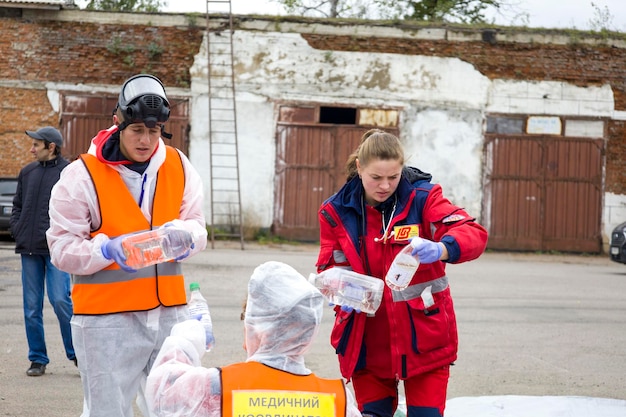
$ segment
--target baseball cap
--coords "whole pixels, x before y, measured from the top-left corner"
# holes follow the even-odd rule
[[[55,144],[57,147],[61,148],[63,143],[63,139],[60,132],[55,128],[51,126],[47,126],[35,131],[24,131],[27,135],[34,139],[41,140],[45,140]]]

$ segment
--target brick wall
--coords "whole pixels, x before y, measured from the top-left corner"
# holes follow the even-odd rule
[[[0,56],[4,57],[0,62],[0,73],[3,79],[26,81],[88,83],[121,85],[126,78],[139,72],[148,72],[158,76],[167,86],[188,87],[190,79],[189,70],[202,42],[203,30],[196,27],[188,27],[183,30],[177,27],[155,27],[141,24],[131,25],[53,21],[30,21],[0,18]]]
[[[51,106],[46,94],[45,82],[81,84],[121,85],[127,78],[137,73],[146,72],[156,75],[169,87],[188,88],[190,83],[190,68],[202,42],[203,30],[197,27],[155,26],[144,24],[116,24],[43,20],[30,21],[13,17],[2,17],[0,22],[0,92],[2,99],[0,110],[0,176],[15,176],[22,166],[33,160],[29,153],[30,143],[23,130],[35,129],[46,125],[59,126],[59,115]]]
[[[623,121],[610,121],[607,134],[608,140],[606,154],[606,166],[605,191],[617,194],[626,194],[626,123]]]
[[[17,88],[0,88],[0,96],[2,100],[0,106],[0,158],[1,164],[0,176],[16,176],[20,169],[28,162],[32,162],[33,158],[29,151],[33,140],[25,134],[25,130],[34,130],[47,125],[58,126],[58,116],[49,105],[45,90],[40,90]]]

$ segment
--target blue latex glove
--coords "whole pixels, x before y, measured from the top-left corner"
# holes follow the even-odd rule
[[[195,246],[195,242],[194,244],[193,242],[189,250],[188,249],[185,253],[174,259],[174,261],[180,261],[184,259],[190,255],[192,248],[193,250]]]
[[[355,311],[357,313],[361,313],[361,310],[352,308],[353,307],[343,305],[340,307],[342,311],[349,313],[353,311]]]
[[[185,253],[174,259],[174,261],[180,261],[184,259],[190,255],[192,249],[194,249],[195,245],[195,243],[192,243],[190,250],[186,251]],[[170,227],[176,227],[174,223],[172,222],[168,222],[164,224],[161,227],[165,228]]]
[[[425,239],[421,239],[417,246],[413,248],[412,255],[417,256],[420,262],[424,264],[429,264],[440,260],[442,253],[442,246],[438,243]]]
[[[347,313],[354,311],[357,313],[361,313],[361,310],[357,309],[356,310],[353,308],[349,306],[341,305],[340,308],[343,311]],[[332,303],[327,304],[331,307],[333,307],[336,305]]]
[[[127,272],[132,273],[137,271],[125,264],[126,256],[122,247],[122,240],[124,236],[121,236],[113,239],[110,239],[104,243],[101,247],[102,254],[106,259],[113,260],[119,265],[121,269]]]

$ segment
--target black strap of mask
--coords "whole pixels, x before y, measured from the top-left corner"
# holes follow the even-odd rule
[[[163,125],[161,125],[161,136],[166,139],[171,139],[173,135],[172,134],[165,131],[165,126]]]

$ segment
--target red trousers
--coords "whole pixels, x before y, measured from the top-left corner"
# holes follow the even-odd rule
[[[448,381],[449,377],[449,365],[423,374],[417,375],[403,381],[407,407],[407,417],[443,417],[445,407]],[[398,381],[394,379],[386,379],[377,377],[366,369],[355,372],[351,379],[359,409],[364,415],[368,414],[377,417],[393,417],[398,403]]]

